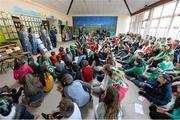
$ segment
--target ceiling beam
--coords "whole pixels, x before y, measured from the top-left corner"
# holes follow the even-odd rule
[[[71,0],[67,13],[68,16],[69,13],[74,0]]]
[[[161,0],[159,1],[154,3],[139,10],[133,13],[132,12],[132,16],[140,13],[153,8],[161,5],[167,3],[171,1],[174,1],[172,0]]]
[[[128,5],[126,0],[124,0],[124,2],[128,10],[130,15],[132,16],[132,14]]]

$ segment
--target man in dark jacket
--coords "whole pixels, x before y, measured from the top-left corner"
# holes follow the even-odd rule
[[[57,36],[56,38],[57,31],[55,27],[53,25],[50,30],[50,36],[53,48],[54,47],[56,47],[57,43]]]
[[[172,93],[171,82],[170,82],[171,80],[169,76],[165,74],[160,74],[162,75],[159,75],[157,79],[158,83],[156,86],[152,87],[147,85],[145,86],[144,87],[143,91],[140,91],[139,94],[145,97],[151,102],[154,104],[159,105],[166,105],[170,102],[172,97]]]

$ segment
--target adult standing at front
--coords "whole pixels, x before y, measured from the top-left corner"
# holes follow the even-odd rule
[[[55,27],[55,26],[52,25],[51,29],[50,30],[50,36],[53,48],[54,47],[56,47],[57,43],[57,36],[56,38],[57,31]]]
[[[50,40],[50,37],[49,36],[47,27],[45,25],[41,25],[41,31],[40,29],[41,37],[42,41],[45,47],[49,50],[53,49],[52,48],[52,44]]]
[[[46,49],[47,47],[46,34],[45,26],[43,25],[41,25],[40,34],[41,39],[45,47]]]
[[[37,45],[38,47],[37,43],[37,39],[34,32],[32,28],[30,27],[28,30],[29,36],[29,40],[32,46],[32,51],[33,55],[36,55],[37,53],[37,47],[38,49]]]
[[[25,27],[22,23],[20,26],[19,38],[21,43],[24,50],[25,51],[30,53],[31,55],[32,53],[32,47],[29,40],[28,33],[25,29]]]

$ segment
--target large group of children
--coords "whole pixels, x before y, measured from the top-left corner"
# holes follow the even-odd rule
[[[140,89],[138,94],[148,99],[151,104],[149,108],[150,112],[149,114],[152,119],[180,119],[180,45],[178,40],[173,40],[170,38],[161,38],[157,39],[151,36],[147,36],[144,40],[140,35],[129,33],[127,34],[121,34],[117,37],[113,37],[105,36],[101,39],[100,37],[91,35],[85,36],[81,35],[76,43],[71,44],[68,48],[63,48],[62,45],[59,49],[59,53],[52,51],[51,56],[47,56],[46,52],[42,51],[36,60],[32,57],[28,58],[27,62],[17,57],[15,60],[13,74],[15,79],[21,86],[18,91],[16,89],[12,89],[7,86],[0,88],[0,119],[34,119],[38,118],[38,115],[34,115],[27,110],[25,106],[35,107],[39,107],[43,101],[45,95],[52,91],[51,90],[56,82],[58,86],[57,90],[63,95],[57,108],[57,110],[49,114],[43,113],[41,114],[44,119],[82,119],[80,109],[93,100],[92,96],[96,96],[99,98],[99,102],[97,106],[95,106],[95,119],[122,119],[123,115],[121,103],[124,99],[129,86],[126,82],[128,80],[132,81]],[[168,104],[172,103],[171,106]]]

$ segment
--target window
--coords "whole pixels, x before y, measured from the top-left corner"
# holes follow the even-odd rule
[[[168,16],[173,14],[176,4],[176,2],[170,2],[172,3],[165,4],[163,9],[162,16]]]
[[[150,27],[153,28],[157,28],[158,22],[158,20],[152,20],[151,23]]]
[[[148,34],[152,36],[159,37],[171,37],[174,39],[180,39],[180,0],[179,3],[176,1],[178,0],[174,0],[170,2],[169,2],[166,4],[156,7],[152,9],[136,15],[132,17],[137,18],[133,20],[133,24],[131,29],[134,30],[135,33],[139,33],[142,35],[144,35],[144,33]],[[172,24],[170,23],[172,20]],[[175,15],[174,13],[175,10]],[[178,3],[178,5],[176,4]],[[176,11],[175,9],[176,7]],[[177,5],[177,8],[176,6]]]
[[[151,36],[155,36],[156,32],[156,29],[152,28],[151,28],[149,32],[150,37]]]
[[[176,16],[175,18],[174,16],[174,19],[172,23],[171,27],[168,34],[168,37],[173,37],[171,38],[176,39],[178,32],[179,28],[180,30],[180,25],[179,20],[180,22],[180,16]]]
[[[147,23],[147,21],[144,21],[142,25],[142,28],[145,28]]]
[[[163,18],[165,19],[161,19],[159,25],[160,28],[169,28],[167,27],[171,24],[170,23],[171,18]]]
[[[163,18],[165,19],[161,19],[159,25],[159,29],[158,27],[156,36],[159,37],[166,37],[167,31],[168,31],[168,27],[170,24],[170,22],[171,18]]]
[[[167,29],[166,29],[161,28],[157,29],[156,37],[159,37],[157,38],[162,37],[166,37]]]
[[[153,17],[151,18],[156,18],[160,17],[162,10],[163,6],[161,6],[156,8],[155,8],[153,13]]]
[[[175,14],[180,14],[180,2],[179,2],[176,9]]]
[[[180,40],[180,31],[178,29],[178,35],[176,39]]]
[[[149,13],[151,12],[147,11],[145,13],[144,11],[144,16],[143,20],[147,20],[149,16]]]

